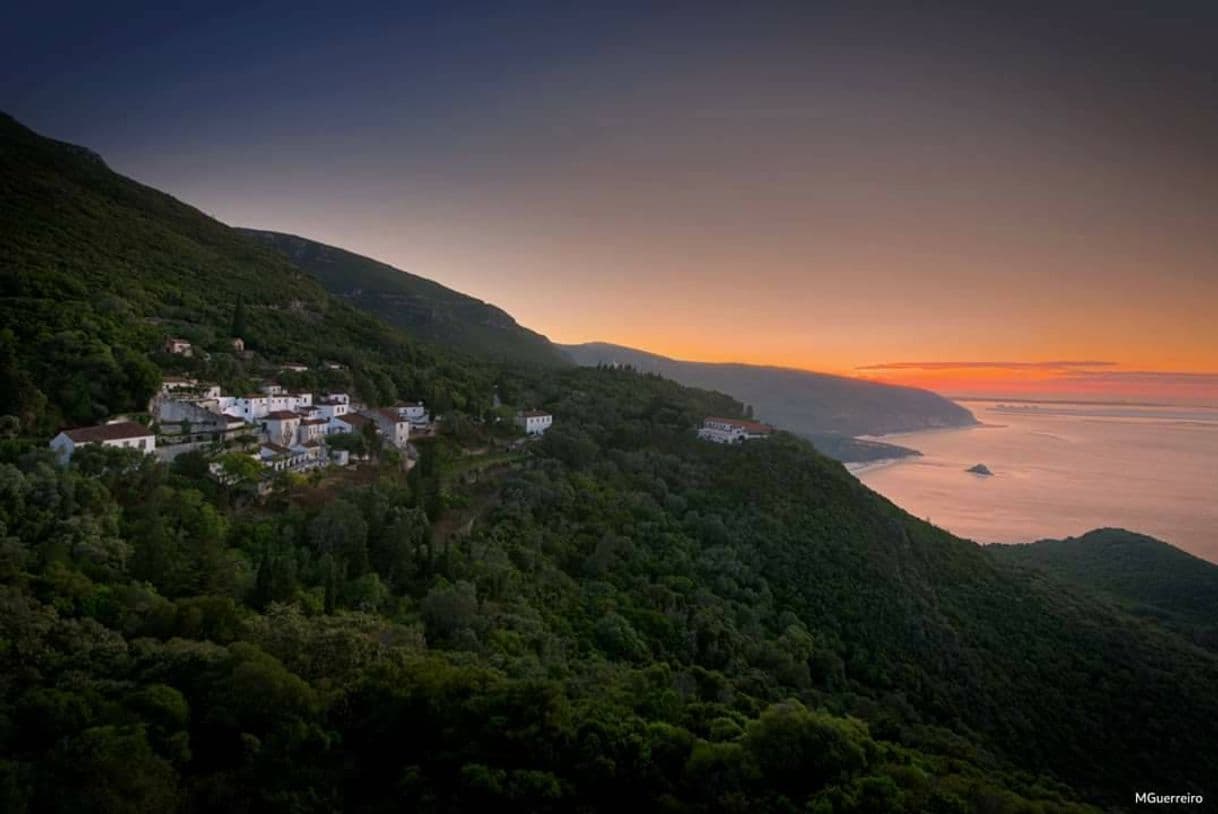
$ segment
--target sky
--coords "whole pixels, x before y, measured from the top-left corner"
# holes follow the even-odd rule
[[[999,12],[975,3],[602,3],[274,4],[26,4],[8,13],[0,35],[0,107],[40,133],[90,146],[116,170],[185,200],[226,223],[291,232],[366,254],[501,306],[526,325],[560,342],[609,341],[686,359],[774,364],[926,386],[949,394],[1218,402],[1218,3],[1080,1],[1013,4]]]

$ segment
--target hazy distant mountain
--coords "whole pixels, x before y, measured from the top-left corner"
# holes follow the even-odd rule
[[[707,363],[682,361],[630,348],[604,343],[559,346],[579,365],[621,364],[665,376],[682,384],[724,392],[752,406],[758,418],[807,437],[822,435],[855,436],[965,426],[977,423],[971,411],[929,391],[786,368],[729,363]]]
[[[329,291],[419,338],[511,361],[551,365],[569,364],[562,352],[545,337],[520,325],[502,309],[429,280],[355,253],[297,236],[269,231],[241,228],[237,230],[276,249],[298,266],[311,274]]]
[[[1098,529],[1078,537],[1025,544],[987,546],[986,551],[1007,562],[1034,568],[1061,579],[1104,594],[1138,615],[1152,617],[1210,647],[1218,650],[1218,566],[1151,537],[1120,529]]]

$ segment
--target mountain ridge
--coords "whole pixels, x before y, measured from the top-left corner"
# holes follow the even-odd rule
[[[555,365],[568,363],[562,353],[543,335],[522,326],[502,308],[429,279],[352,251],[288,233],[237,227],[238,232],[280,252],[298,266],[311,274],[330,292],[425,341],[437,342],[519,363]]]
[[[38,421],[44,430],[93,422],[117,413],[142,411],[159,383],[161,369],[205,377],[246,392],[279,361],[306,362],[310,368],[301,385],[347,387],[372,405],[402,398],[424,398],[439,408],[490,399],[485,359],[458,349],[419,344],[414,338],[328,293],[313,277],[272,248],[251,239],[172,196],[115,173],[91,150],[40,136],[9,116],[0,117],[0,324],[0,412]],[[198,350],[190,359],[161,351],[167,335],[183,336]],[[244,305],[243,351],[235,352],[232,343],[237,303]]]
[[[1208,648],[1218,650],[1218,566],[1155,538],[1123,529],[1105,528],[1090,531],[1077,537],[1040,540],[1032,543],[986,546],[986,551],[998,559],[1037,570],[1114,600],[1135,615],[1153,619]]]
[[[844,461],[864,461],[910,455],[916,451],[883,442],[857,440],[855,436],[873,436],[928,429],[975,426],[978,422],[969,410],[930,391],[793,368],[732,362],[699,362],[673,359],[662,355],[609,343],[597,342],[560,346],[572,361],[587,366],[620,364],[665,376],[685,385],[724,392],[753,407],[757,417],[814,441],[822,451]]]

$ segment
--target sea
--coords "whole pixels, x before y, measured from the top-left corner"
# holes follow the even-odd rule
[[[858,479],[907,511],[957,535],[984,543],[1016,543],[1073,536],[1098,527],[1119,527],[1153,536],[1203,559],[1218,563],[1218,408],[1042,402],[962,401],[982,423],[976,427],[895,434],[876,439],[918,449],[923,456],[851,466]],[[981,463],[993,473],[986,477],[965,470]]]

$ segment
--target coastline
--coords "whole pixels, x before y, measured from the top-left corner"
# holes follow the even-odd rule
[[[950,427],[937,427],[877,435],[857,436],[858,440],[886,443],[883,439],[900,439],[915,435],[923,435],[933,433],[937,434],[942,433],[983,429],[1000,429],[1009,426],[1005,424],[995,424],[978,421],[972,424]]]
[[[984,423],[979,420],[971,424],[951,427],[939,427],[878,435],[858,436],[857,440],[862,441],[886,444],[890,444],[892,440],[881,439],[901,439],[911,436],[923,436],[930,433],[944,433],[987,428],[991,429],[1002,428],[1008,425]],[[914,454],[879,458],[874,460],[854,462],[844,464],[849,472],[857,477],[867,472],[886,467],[923,456],[919,450],[913,450]]]
[[[921,454],[917,455],[886,458],[869,461],[846,463],[843,464],[848,472],[856,476],[869,471],[889,466],[920,457]]]

